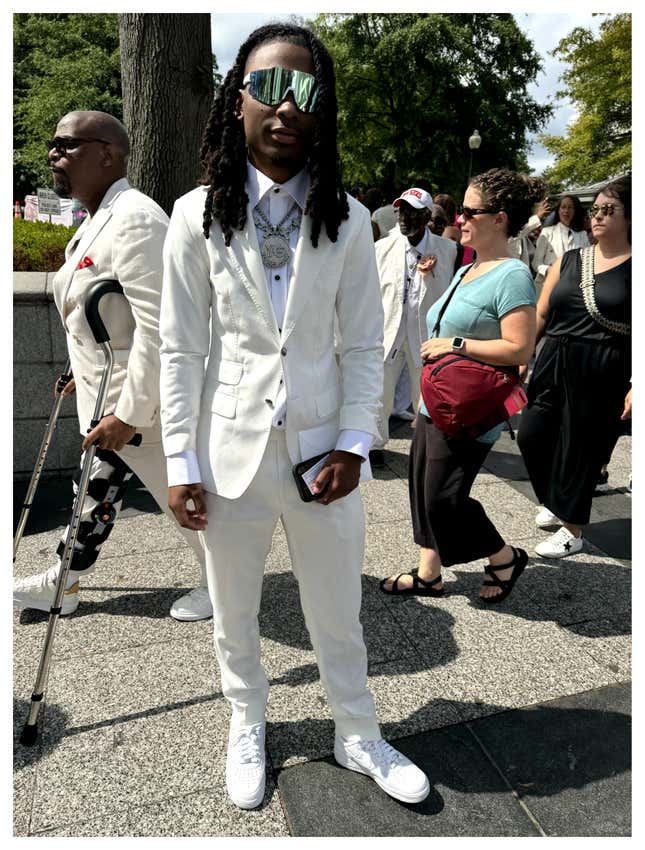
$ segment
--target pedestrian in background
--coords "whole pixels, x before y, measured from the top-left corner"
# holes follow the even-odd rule
[[[462,244],[477,250],[477,261],[458,271],[449,290],[432,306],[426,318],[428,336],[432,333],[444,303],[450,297],[436,337],[429,338],[420,348],[424,360],[430,362],[453,351],[495,365],[516,366],[524,362],[534,349],[535,329],[535,290],[528,267],[508,254],[508,237],[517,234],[530,215],[533,205],[544,196],[544,182],[505,170],[495,169],[474,177],[467,189],[460,219]],[[470,496],[471,487],[485,459],[504,427],[500,424],[476,439],[448,437],[433,424],[422,402],[412,442],[409,464],[409,484],[414,540],[421,547],[418,569],[382,580],[381,591],[393,595],[442,596],[441,568],[482,558],[489,558],[480,598],[488,604],[506,599],[527,563],[527,552],[508,545],[486,514],[482,505]]]
[[[578,552],[583,548],[582,527],[589,522],[591,504],[600,469],[610,456],[624,420],[631,417],[631,176],[607,184],[595,199],[590,211],[596,245],[568,251],[550,267],[537,308],[537,340],[545,338],[528,387],[529,404],[522,416],[517,440],[539,503],[545,507],[537,514],[536,524],[543,529],[561,523],[563,527],[535,548],[540,556],[558,558]]]
[[[564,195],[559,201],[555,208],[554,213],[557,218],[556,223],[550,226],[543,226],[542,230],[536,244],[532,262],[532,267],[536,274],[535,280],[538,296],[547,273],[549,266],[567,250],[588,246],[589,242],[584,224],[585,214],[578,197],[570,195]]]

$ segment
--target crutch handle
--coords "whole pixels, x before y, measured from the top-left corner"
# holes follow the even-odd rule
[[[99,303],[103,296],[110,293],[123,294],[123,288],[117,280],[111,279],[96,280],[87,290],[85,301],[85,315],[96,342],[100,344],[109,343],[109,334],[99,312]],[[142,435],[136,432],[128,442],[127,445],[139,446],[142,441]],[[91,424],[91,429],[99,423],[93,420]]]
[[[108,342],[110,338],[104,323],[99,312],[99,303],[103,296],[110,293],[123,294],[123,289],[121,285],[118,281],[110,279],[104,279],[95,281],[88,289],[85,300],[85,315],[91,330],[97,343],[103,343]]]

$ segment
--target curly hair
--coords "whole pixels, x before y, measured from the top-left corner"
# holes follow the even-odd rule
[[[534,205],[546,196],[546,183],[541,179],[504,169],[491,169],[486,172],[472,178],[469,185],[480,192],[486,204],[496,210],[506,212],[508,219],[507,235],[511,237],[517,236],[519,232],[531,216]]]
[[[247,169],[247,153],[243,126],[236,116],[236,107],[243,80],[246,63],[253,52],[262,45],[274,42],[286,42],[306,48],[311,54],[318,91],[315,113],[317,119],[307,165],[310,179],[310,186],[304,212],[312,218],[311,243],[317,247],[323,223],[328,237],[333,243],[337,240],[340,223],[349,216],[349,207],[341,177],[337,143],[337,106],[333,60],[321,41],[309,29],[285,23],[277,23],[257,28],[240,47],[234,64],[227,74],[213,104],[202,140],[201,159],[205,174],[202,183],[208,186],[203,221],[203,234],[208,239],[213,218],[219,220],[226,246],[230,245],[234,229],[241,230],[246,226],[248,196],[245,189]]]
[[[559,200],[554,210],[555,214],[555,225],[560,221],[559,212],[562,202],[566,199],[572,200],[574,212],[570,226],[573,231],[581,231],[585,229],[585,211],[578,197],[573,195],[565,194]]]

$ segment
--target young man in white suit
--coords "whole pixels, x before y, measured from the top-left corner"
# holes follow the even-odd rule
[[[418,412],[422,363],[420,352],[421,344],[427,339],[426,316],[431,305],[443,294],[453,277],[457,248],[454,242],[436,235],[430,231],[433,201],[429,192],[413,186],[394,201],[393,207],[398,210],[398,227],[385,238],[377,241],[375,247],[381,294],[385,318],[384,325],[384,380],[381,415],[379,419],[379,435],[370,454],[370,459],[375,466],[382,466],[384,462],[383,450],[389,438],[389,418],[392,412],[397,382],[406,362],[408,367],[414,411]]]
[[[243,809],[261,804],[265,788],[265,715],[269,684],[261,664],[258,620],[264,565],[278,518],[283,522],[306,621],[336,727],[334,754],[339,764],[371,776],[389,795],[414,803],[429,793],[428,779],[418,768],[382,740],[367,683],[367,658],[359,619],[365,519],[357,483],[370,475],[368,453],[376,428],[382,381],[382,311],[380,305],[369,212],[344,192],[337,168],[335,79],[331,57],[309,30],[284,23],[256,29],[242,46],[213,105],[201,148],[207,183],[175,202],[164,250],[165,267],[160,329],[163,440],[169,469],[169,502],[183,526],[200,530],[205,545],[209,587],[213,604],[214,639],[224,694],[232,709],[226,776],[229,797]],[[292,475],[292,464],[329,452],[313,486],[317,501],[302,501]],[[341,337],[337,363],[334,348],[335,318]]]
[[[63,117],[57,125],[55,137],[48,145],[55,191],[62,197],[75,197],[89,212],[66,248],[66,261],[53,280],[54,298],[65,329],[73,379],[62,392],[75,392],[84,449],[94,442],[98,445],[61,613],[72,614],[79,605],[79,579],[93,568],[100,549],[111,531],[133,470],[158,503],[175,522],[167,504],[167,482],[159,419],[159,339],[158,328],[162,278],[162,251],[169,218],[153,200],[130,186],[126,177],[129,143],[125,127],[111,115],[94,111],[75,111]],[[115,362],[103,420],[88,434],[102,371],[102,356],[85,318],[83,306],[87,288],[97,279],[118,279],[126,296],[110,294],[101,301],[101,312],[114,348]],[[58,550],[59,560],[49,570],[14,583],[14,605],[48,611],[53,601],[66,530]],[[203,548],[195,532],[179,528],[201,564],[202,585],[174,602],[170,614],[178,620],[198,620],[211,616],[211,604],[205,584]],[[137,431],[143,437],[140,447],[127,444]],[[109,503],[109,509],[98,511],[102,503]]]

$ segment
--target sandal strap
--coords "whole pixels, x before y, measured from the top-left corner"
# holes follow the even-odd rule
[[[413,576],[413,587],[417,588],[420,584],[424,587],[431,587],[441,582],[442,578],[441,573],[433,579],[429,580],[424,580],[418,576],[418,568],[415,568],[408,573]]]
[[[518,560],[518,551],[512,546],[513,558],[509,563],[495,566],[488,564],[484,567],[484,571],[491,578],[484,580],[483,584],[487,586],[497,586],[504,590],[512,583],[512,577],[508,579],[500,579],[495,573],[505,569],[514,568]]]

